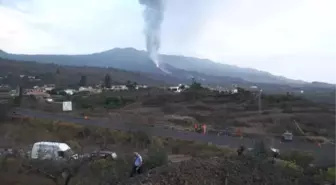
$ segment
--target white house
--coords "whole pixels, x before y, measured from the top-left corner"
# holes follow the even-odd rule
[[[128,87],[125,85],[113,85],[111,88],[111,90],[117,90],[115,91],[124,90],[128,90]]]
[[[77,90],[71,89],[65,89],[64,92],[69,95],[73,95],[76,91]]]

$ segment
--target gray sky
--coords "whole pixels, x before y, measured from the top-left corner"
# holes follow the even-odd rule
[[[253,68],[296,79],[301,79],[309,81],[317,80],[336,83],[336,0],[166,0],[165,18],[162,27],[162,39],[160,52],[167,54],[178,54],[211,59],[218,62]],[[145,41],[143,33],[144,27],[142,16],[143,7],[138,4],[138,0],[0,0],[0,49],[14,53],[41,53],[68,54],[91,53],[118,47],[132,47],[145,50]]]

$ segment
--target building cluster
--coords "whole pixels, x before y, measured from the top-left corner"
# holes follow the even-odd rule
[[[113,85],[109,88],[102,88],[98,86],[94,87],[90,86],[86,87],[80,87],[77,89],[71,88],[61,89],[57,89],[57,94],[61,91],[68,95],[72,95],[76,93],[83,92],[88,92],[94,94],[100,93],[104,90],[115,91],[126,91],[130,89],[125,85]],[[47,85],[39,86],[35,86],[31,88],[24,88],[22,94],[25,95],[30,95],[46,97],[50,97],[51,92],[54,90],[56,91],[56,87],[55,84],[45,84]],[[19,94],[19,86],[15,89],[11,89],[8,85],[0,85],[0,89],[4,89],[0,92],[8,97],[8,95],[13,96],[18,96]],[[133,88],[136,90],[148,88],[148,86],[146,85],[137,85]]]
[[[41,81],[41,79],[37,76],[29,75],[25,75],[21,74],[17,76],[22,79],[26,78],[27,80],[28,78],[28,80],[33,82],[34,81]],[[2,79],[6,79],[10,77],[7,75],[3,75],[5,76],[0,76],[0,81]]]
[[[190,88],[190,86],[182,84],[180,84],[176,86],[171,86],[167,88],[164,89],[166,89],[173,92],[179,93],[189,88]]]
[[[238,93],[238,89],[236,85],[233,85],[232,88],[227,88],[220,86],[212,87],[214,86],[206,86],[206,85],[201,87],[206,88],[213,91],[224,92],[222,93],[233,94]],[[180,84],[176,86],[171,86],[167,88],[164,89],[166,89],[173,92],[179,93],[184,91],[185,90],[190,88],[190,86],[188,85],[182,84]]]

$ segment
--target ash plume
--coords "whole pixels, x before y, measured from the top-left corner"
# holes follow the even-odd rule
[[[160,66],[159,55],[158,51],[160,47],[160,32],[161,24],[164,18],[164,0],[139,0],[140,4],[145,6],[144,13],[145,28],[146,44],[146,48],[150,59],[155,63],[157,67],[161,69]]]

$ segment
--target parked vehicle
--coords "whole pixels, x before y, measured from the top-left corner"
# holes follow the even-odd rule
[[[293,139],[293,134],[291,132],[288,131],[284,132],[282,136],[284,137],[282,137],[283,141],[292,141]]]
[[[117,158],[117,154],[115,152],[109,151],[95,151],[91,153],[91,157],[98,158],[111,159],[115,159]]]
[[[46,160],[61,160],[78,159],[78,154],[75,154],[71,148],[70,147],[70,146],[65,143],[55,142],[43,141],[41,142],[37,142],[33,145],[30,156],[31,159]]]

